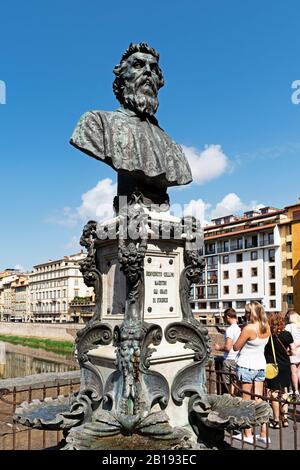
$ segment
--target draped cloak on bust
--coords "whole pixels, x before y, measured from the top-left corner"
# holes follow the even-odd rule
[[[118,171],[143,174],[147,182],[151,181],[155,184],[166,188],[170,186],[185,185],[192,181],[191,169],[181,147],[170,138],[159,126],[155,116],[144,118],[129,109],[121,108],[113,112],[105,111],[91,111],[84,114],[79,121],[71,138],[70,143],[87,154],[106,163]]]

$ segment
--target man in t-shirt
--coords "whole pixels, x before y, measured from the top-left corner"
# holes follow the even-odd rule
[[[224,336],[225,342],[223,348],[217,343],[215,343],[214,347],[216,351],[224,351],[224,359],[222,365],[222,372],[224,372],[223,378],[224,382],[227,386],[231,383],[229,373],[235,373],[236,365],[235,361],[238,351],[233,351],[233,345],[236,341],[241,333],[241,329],[238,325],[238,321],[236,312],[233,308],[229,308],[224,311],[224,318],[226,323],[230,325],[226,330]],[[232,384],[230,387],[230,393],[234,393],[234,388]]]

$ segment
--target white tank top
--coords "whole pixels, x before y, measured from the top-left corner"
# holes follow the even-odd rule
[[[300,340],[300,328],[298,328],[296,324],[290,323],[291,324],[287,324],[285,330],[291,333],[292,337],[293,337],[293,341],[298,343]],[[296,364],[300,363],[300,346],[297,346],[296,353],[290,356],[290,362],[294,364]]]
[[[266,362],[264,354],[264,350],[267,343],[268,343],[269,337],[265,338],[259,338],[257,333],[257,337],[252,340],[248,340],[240,351],[237,358],[237,365],[241,367],[257,370],[265,369],[266,365]]]

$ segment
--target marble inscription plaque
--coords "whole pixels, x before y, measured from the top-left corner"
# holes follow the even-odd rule
[[[175,270],[175,261],[174,257],[162,256],[146,256],[144,268],[145,276],[145,309],[148,314],[159,315],[168,315],[175,310],[175,305],[177,296],[176,293],[176,282],[178,282]]]

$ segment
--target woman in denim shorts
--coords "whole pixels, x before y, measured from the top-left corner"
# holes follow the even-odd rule
[[[268,342],[270,335],[270,329],[267,317],[263,307],[260,303],[253,301],[246,305],[245,312],[248,323],[243,329],[239,337],[233,346],[234,351],[239,351],[237,358],[237,378],[241,383],[241,387],[243,391],[243,400],[251,400],[251,391],[258,395],[263,395],[263,385],[265,378],[265,372],[266,362],[264,352],[265,347]],[[262,425],[260,435],[256,436],[256,440],[267,443],[266,430],[266,425]],[[253,443],[253,435],[251,429],[245,429],[244,434],[244,442]],[[238,434],[237,438],[243,437]],[[254,390],[251,389],[254,383]]]

